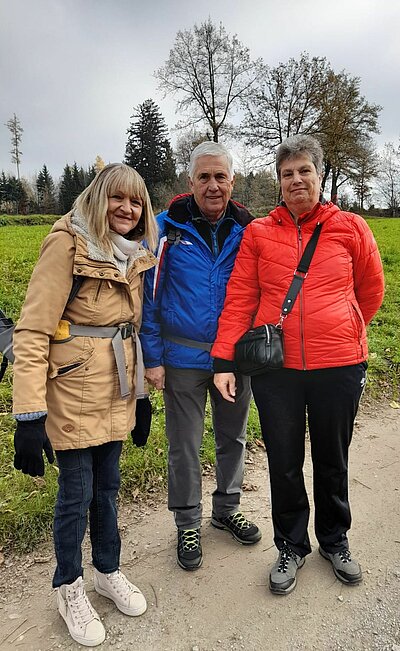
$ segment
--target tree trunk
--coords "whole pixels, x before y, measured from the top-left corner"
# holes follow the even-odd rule
[[[332,172],[331,191],[331,201],[336,204],[337,204],[338,198],[337,194],[338,190],[338,186],[337,183],[339,174],[337,169],[336,168],[332,168]]]

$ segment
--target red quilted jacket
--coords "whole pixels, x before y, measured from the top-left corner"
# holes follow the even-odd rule
[[[380,307],[384,292],[384,280],[381,259],[372,233],[366,222],[358,215],[341,211],[332,203],[319,204],[309,213],[302,216],[296,226],[286,206],[279,206],[265,218],[257,219],[247,226],[228,286],[223,312],[220,317],[217,337],[211,352],[214,358],[233,360],[235,343],[250,327],[279,321],[281,306],[292,279],[294,271],[318,221],[323,222],[321,234],[306,278],[292,311],[283,322],[285,357],[285,367],[307,370],[356,364],[367,359],[366,326]]]

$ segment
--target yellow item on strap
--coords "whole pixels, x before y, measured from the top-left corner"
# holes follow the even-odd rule
[[[52,338],[52,341],[58,342],[67,340],[71,338],[70,329],[71,322],[63,319],[61,319],[58,324],[57,328]]]

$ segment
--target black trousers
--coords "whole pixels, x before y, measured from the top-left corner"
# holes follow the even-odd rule
[[[348,547],[347,532],[352,524],[348,495],[348,451],[352,436],[355,417],[365,383],[367,362],[351,366],[304,371],[281,369],[251,378],[252,390],[259,414],[262,433],[268,456],[271,490],[272,515],[275,543],[279,550],[285,542],[301,557],[311,552],[311,548],[308,534],[309,502],[305,488],[303,472],[306,424],[308,418],[313,468],[313,486],[315,513],[315,531],[318,542],[330,554]]]

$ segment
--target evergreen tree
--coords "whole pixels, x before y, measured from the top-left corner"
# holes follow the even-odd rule
[[[64,168],[60,183],[59,198],[59,206],[62,213],[67,213],[71,209],[73,202],[77,195],[74,192],[74,183],[72,173],[72,168],[67,164]]]
[[[128,137],[126,146],[125,159],[126,164],[136,169],[145,180],[150,196],[154,198],[157,192],[157,187],[161,184],[172,184],[176,179],[175,163],[168,135],[168,130],[159,108],[151,98],[138,106],[131,117],[132,122],[127,131]]]
[[[95,176],[96,172],[94,166],[90,166],[86,172],[81,166],[80,168],[75,161],[72,166],[66,165],[63,172],[60,183],[59,198],[59,205],[61,212],[65,213],[71,210],[73,203],[76,198],[89,184]]]
[[[44,164],[42,169],[39,173],[36,182],[37,198],[38,208],[41,213],[53,213],[56,207],[56,201],[54,183],[52,178],[48,171],[47,166]]]
[[[27,214],[29,205],[28,196],[24,183],[15,177],[10,175],[6,176],[3,172],[0,178],[0,185],[1,207],[6,213]]]

